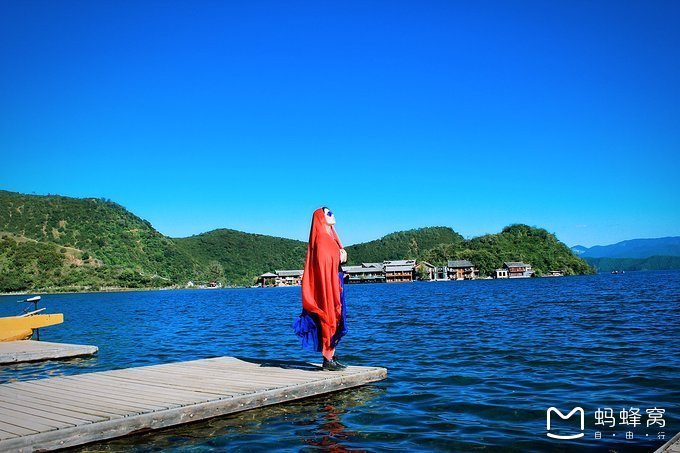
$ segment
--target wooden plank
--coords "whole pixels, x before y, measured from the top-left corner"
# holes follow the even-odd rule
[[[80,393],[77,389],[71,389],[55,387],[41,381],[39,385],[33,385],[24,389],[38,393],[53,395],[58,395],[60,399],[73,402],[94,403],[113,409],[124,409],[124,415],[133,412],[145,412],[150,409],[145,406],[131,404],[122,402],[112,397],[99,395],[94,396],[87,394]],[[13,385],[19,385],[23,383],[13,383]],[[49,379],[43,380],[48,381]]]
[[[175,399],[179,401],[186,401],[188,400],[196,402],[210,399],[215,396],[212,394],[203,394],[196,392],[192,392],[171,387],[159,387],[154,385],[150,382],[134,381],[128,381],[112,376],[102,376],[93,374],[90,376],[79,376],[80,378],[89,382],[107,386],[111,386],[117,389],[135,394],[141,393],[157,399],[161,398],[171,402]]]
[[[55,395],[54,392],[45,393],[38,391],[33,391],[36,389],[20,390],[12,388],[10,394],[18,394],[20,400],[27,400],[47,405],[55,405],[78,408],[74,410],[95,415],[99,415],[105,418],[117,418],[129,414],[129,409],[116,409],[96,404],[92,402],[85,402],[81,399],[76,399],[75,401],[71,401],[67,398],[61,395]],[[5,389],[0,386],[0,395],[4,394]]]
[[[0,342],[0,365],[7,364],[58,359],[88,356],[96,354],[99,350],[96,346],[67,344],[30,340],[22,340],[20,341]]]
[[[10,401],[36,408],[46,408],[50,410],[63,410],[69,413],[81,413],[83,417],[90,418],[108,419],[117,416],[116,414],[99,411],[87,406],[83,403],[72,403],[66,402],[62,399],[56,396],[49,400],[44,397],[28,392],[20,392],[16,391],[12,396],[8,396],[4,393],[0,393],[0,401]]]
[[[239,375],[247,376],[248,379],[263,380],[269,379],[290,381],[291,380],[301,382],[319,378],[317,372],[301,371],[303,372],[294,372],[298,370],[290,370],[273,369],[269,370],[258,367],[256,368],[247,367],[239,368],[233,367],[229,369],[214,367],[205,367],[178,365],[176,369],[191,370],[195,375],[204,376],[211,376],[220,377],[228,373],[232,375]]]
[[[0,413],[6,412],[12,414],[24,414],[36,419],[37,420],[44,419],[46,423],[54,422],[58,423],[62,423],[66,426],[73,426],[85,423],[91,423],[92,421],[88,419],[74,416],[73,414],[69,415],[63,413],[58,413],[52,412],[46,409],[32,408],[26,405],[18,404],[11,402],[3,401],[0,405]]]
[[[21,410],[26,414],[19,420],[27,427],[15,427],[15,422],[3,419],[6,415],[0,414],[0,430],[15,437],[0,438],[0,451],[29,451],[71,447],[85,443],[100,441],[148,429],[157,429],[340,390],[384,379],[387,370],[370,367],[351,367],[344,372],[321,372],[306,370],[294,370],[289,374],[285,368],[270,366],[263,367],[235,359],[209,359],[174,365],[159,365],[128,370],[119,370],[0,385],[0,404],[14,392],[15,397],[9,401],[16,405],[22,396],[32,403]],[[79,418],[79,411],[69,415],[68,408],[91,404],[98,407],[111,405],[118,411],[129,409],[129,413],[121,417],[56,428],[44,425],[44,414],[33,413],[42,397],[52,404],[64,404],[58,409],[53,409],[60,423]],[[221,394],[199,395],[207,400],[196,402],[194,391],[227,392],[227,396]],[[144,409],[148,402],[161,401],[165,396],[164,409]],[[133,403],[129,398],[146,397],[146,402]],[[210,376],[196,376],[201,370]]]
[[[218,379],[200,379],[195,377],[173,374],[152,370],[145,371],[140,373],[132,373],[126,376],[135,379],[153,380],[167,384],[171,384],[200,389],[207,389],[221,393],[233,390],[247,390],[253,388],[252,383],[242,387],[234,386],[229,386],[224,380]]]
[[[153,388],[157,388],[159,392],[165,391],[182,387],[174,377],[145,371],[141,373],[131,373],[107,374],[105,378],[113,380],[111,382],[125,382],[143,384]],[[201,384],[202,383],[195,380],[186,387],[192,389],[185,391],[199,395],[208,394],[206,395],[217,394],[221,395],[224,393],[214,391]]]
[[[168,389],[163,393],[158,393],[154,391],[154,387],[150,386],[146,386],[142,383],[133,383],[131,384],[123,383],[119,380],[113,381],[109,378],[103,382],[115,389],[115,394],[143,398],[148,402],[177,404],[181,405],[214,399],[215,395],[206,395],[200,396],[194,393],[193,394],[183,390],[177,389]],[[94,385],[101,385],[101,382],[94,380],[89,382]]]
[[[320,365],[310,364],[306,364],[302,367],[299,363],[283,361],[265,361],[253,362],[237,359],[232,361],[211,360],[182,362],[170,365],[176,366],[198,368],[222,368],[235,369],[240,368],[252,370],[258,369],[275,372],[282,372],[305,373],[322,371]],[[293,365],[286,368],[287,364]]]
[[[270,385],[279,383],[284,384],[289,384],[293,381],[298,382],[303,382],[310,379],[300,379],[296,378],[288,379],[284,377],[263,376],[242,374],[224,371],[220,374],[201,375],[191,371],[185,371],[178,369],[171,369],[163,371],[149,371],[149,373],[160,373],[167,376],[171,376],[175,379],[185,382],[194,382],[199,381],[203,383],[212,383],[221,384],[228,381],[236,384],[240,382],[245,388],[258,387],[264,385]]]
[[[0,420],[0,429],[5,432],[11,433],[15,437],[20,437],[22,436],[38,434],[40,432],[33,430],[14,425],[10,423],[6,423]]]
[[[59,394],[61,398],[67,401],[84,402],[95,402],[101,407],[102,405],[107,408],[124,408],[126,413],[132,410],[136,412],[143,411],[155,410],[159,409],[158,404],[142,403],[131,397],[126,397],[116,394],[111,394],[109,389],[105,393],[91,387],[81,386],[75,383],[70,382],[66,385],[61,383],[62,377],[21,383],[8,384],[25,391],[32,391],[38,393],[50,395]]]
[[[194,376],[185,376],[163,372],[155,370],[145,370],[142,372],[134,374],[137,376],[144,376],[145,378],[156,379],[168,383],[177,383],[177,385],[190,386],[194,386],[198,388],[206,388],[215,391],[226,392],[230,390],[247,391],[252,391],[261,387],[256,384],[247,382],[241,383],[231,383],[224,379],[198,379]]]
[[[155,395],[147,389],[140,387],[133,389],[119,385],[112,386],[110,380],[106,379],[98,382],[91,379],[80,379],[71,377],[65,379],[66,383],[74,385],[77,389],[84,389],[91,392],[96,395],[105,394],[114,396],[122,401],[137,402],[156,405],[164,409],[167,404],[176,404],[183,401],[176,395]]]
[[[193,381],[199,379],[203,382],[212,382],[216,380],[219,382],[229,381],[235,383],[242,382],[248,388],[253,387],[253,384],[273,385],[280,384],[289,384],[292,382],[303,382],[327,378],[332,373],[321,371],[310,371],[277,369],[273,367],[268,367],[272,370],[255,365],[253,369],[248,369],[238,368],[240,365],[231,365],[228,369],[224,368],[220,369],[219,373],[203,374],[193,371],[200,368],[190,362],[188,363],[180,363],[175,366],[164,368],[161,374],[175,376]],[[343,372],[334,372],[333,375],[343,374],[352,374],[351,370]],[[154,370],[144,370],[144,372],[161,373],[160,369]],[[290,370],[292,374],[288,374]]]
[[[183,391],[196,394],[197,395],[204,395],[208,397],[213,397],[230,396],[238,394],[240,393],[235,391],[229,392],[223,392],[211,391],[198,385],[191,387],[186,387],[171,383],[164,383],[156,381],[152,382],[149,382],[140,377],[135,378],[119,376],[108,376],[112,379],[122,382],[143,383],[148,385],[153,388],[173,391],[174,390]]]
[[[97,415],[80,412],[77,408],[72,406],[68,407],[61,405],[47,404],[44,400],[42,401],[28,400],[24,398],[11,400],[5,397],[0,397],[0,406],[8,404],[12,404],[31,409],[40,410],[44,412],[75,417],[79,419],[92,422],[93,421],[101,421],[110,419],[110,417],[104,417]]]
[[[195,379],[190,381],[182,380],[162,374],[146,373],[141,374],[135,373],[134,375],[124,376],[115,376],[120,379],[127,379],[132,381],[143,382],[152,379],[156,385],[162,385],[194,391],[206,392],[214,394],[227,396],[239,394],[245,391],[252,391],[248,388],[239,388],[236,386],[228,386],[223,382],[214,383],[208,382],[203,382]]]
[[[206,369],[209,368],[229,369],[242,368],[250,368],[254,369],[259,368],[270,368],[267,366],[263,366],[268,362],[264,361],[259,363],[250,362],[236,359],[237,360],[228,360],[224,361],[218,360],[205,360],[181,362],[169,364],[166,365],[174,367],[185,367]],[[270,367],[283,371],[287,370],[279,365]],[[288,371],[307,371],[299,368],[292,368]]]
[[[674,436],[658,449],[653,453],[675,453],[680,452],[680,433],[678,433]]]
[[[106,399],[116,403],[120,402],[132,408],[136,408],[145,411],[149,411],[161,409],[167,409],[166,405],[144,399],[137,399],[131,396],[115,394],[115,389],[109,388],[102,388],[95,385],[93,386],[83,382],[74,382],[63,380],[59,380],[62,378],[53,378],[39,381],[40,386],[51,388],[60,394],[69,393],[76,395],[82,395],[87,399],[102,400]]]
[[[247,384],[255,384],[259,383],[266,384],[289,384],[292,382],[305,382],[314,379],[318,379],[322,376],[317,375],[317,372],[308,372],[304,375],[300,375],[268,372],[258,370],[231,368],[211,369],[210,373],[201,372],[198,367],[187,367],[182,364],[178,364],[177,366],[163,370],[163,373],[170,375],[178,376],[191,379],[212,380],[222,381],[228,379],[234,382],[241,381]]]
[[[318,373],[328,374],[328,372],[322,370],[320,366],[310,366],[311,369],[304,369],[306,370],[296,369],[282,368],[271,365],[264,365],[242,362],[239,364],[229,365],[228,369],[231,371],[243,372],[249,376],[283,376],[301,380],[310,378],[317,379],[320,377]],[[217,363],[202,364],[193,362],[184,362],[176,365],[182,368],[189,368],[199,370],[223,370],[226,368]],[[338,373],[351,374],[351,371],[339,371],[332,373],[336,374]]]
[[[71,425],[35,418],[21,413],[8,413],[0,407],[0,422],[26,429],[39,432],[52,430],[54,429],[66,427]]]
[[[17,437],[18,435],[5,431],[4,431],[0,429],[0,440],[5,439],[11,438],[13,437]]]
[[[145,399],[137,399],[131,396],[111,392],[116,389],[104,388],[84,382],[74,382],[57,378],[37,381],[35,387],[52,389],[54,394],[69,394],[83,396],[85,400],[90,399],[96,400],[99,399],[120,402],[131,408],[135,408],[147,410],[159,409],[164,408],[163,406]]]

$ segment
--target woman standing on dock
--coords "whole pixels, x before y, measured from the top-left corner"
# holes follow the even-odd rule
[[[302,342],[303,347],[323,353],[323,369],[331,371],[341,370],[347,367],[340,363],[335,355],[335,347],[346,332],[345,319],[346,315],[344,299],[342,263],[346,262],[347,255],[335,230],[335,218],[332,211],[325,207],[316,210],[313,215],[302,283],[302,313],[294,325],[294,330]]]

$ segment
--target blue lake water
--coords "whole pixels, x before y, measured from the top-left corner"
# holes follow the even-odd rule
[[[349,332],[338,348],[339,357],[350,364],[388,367],[388,380],[331,395],[261,409],[83,448],[87,451],[148,451],[273,450],[302,451],[321,449],[385,451],[425,450],[429,451],[472,450],[539,451],[651,451],[670,438],[680,430],[680,270],[541,279],[358,285],[346,285]],[[41,306],[65,314],[65,324],[41,330],[42,340],[99,345],[100,353],[94,358],[0,367],[0,383],[225,355],[277,359],[319,360],[316,355],[302,350],[290,327],[300,310],[300,288],[273,288],[44,295]],[[577,406],[585,409],[584,437],[574,440],[557,440],[546,437],[546,410],[553,405],[565,413]],[[575,417],[567,421],[553,417],[553,430],[561,434],[581,432]],[[17,295],[0,297],[0,315],[18,314]],[[640,408],[640,426],[621,425],[621,409]],[[600,421],[612,424],[605,409],[612,408],[616,427],[597,425],[597,409],[602,409]],[[653,410],[664,409],[661,419]]]

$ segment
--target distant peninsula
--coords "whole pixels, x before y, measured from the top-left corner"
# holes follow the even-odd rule
[[[0,292],[29,292],[92,291],[145,288],[185,287],[189,282],[218,282],[224,286],[251,286],[259,274],[276,269],[299,269],[303,267],[306,243],[302,241],[242,232],[229,229],[220,229],[185,238],[170,238],[155,230],[149,222],[140,218],[113,201],[95,198],[76,198],[53,195],[30,195],[0,190]],[[392,233],[376,240],[347,247],[350,264],[397,259],[425,260],[435,265],[442,265],[453,258],[474,262],[482,276],[489,275],[505,261],[523,261],[531,264],[537,275],[558,269],[568,275],[592,274],[594,269],[546,230],[525,225],[510,225],[498,233],[466,240],[449,227],[429,227]]]

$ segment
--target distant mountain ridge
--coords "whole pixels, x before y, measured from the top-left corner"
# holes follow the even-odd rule
[[[580,256],[588,250],[588,248],[583,246],[578,245],[571,248],[572,251],[575,255]]]
[[[655,256],[680,256],[680,237],[670,237],[643,239],[635,239],[623,241],[615,244],[600,246],[594,246],[589,248],[581,246],[572,247],[572,251],[577,255],[583,258],[629,258],[640,259],[649,258]]]
[[[622,271],[640,271],[661,270],[680,269],[680,256],[653,256],[648,258],[585,258],[585,260],[599,272],[610,272],[615,270]]]
[[[170,238],[155,230],[150,223],[110,200],[91,198],[75,198],[52,195],[28,195],[0,190],[0,292],[15,291],[64,291],[183,286],[189,281],[204,282],[218,281],[229,285],[251,285],[258,274],[279,269],[302,269],[307,245],[302,241],[248,233],[227,229],[220,229],[185,238]],[[351,263],[381,261],[391,259],[419,259],[442,265],[449,259],[470,259],[487,275],[504,261],[525,260],[539,273],[555,269],[563,270],[568,274],[590,273],[592,269],[547,231],[523,225],[511,225],[500,233],[466,240],[450,227],[429,227],[389,234],[380,239],[347,247]]]

